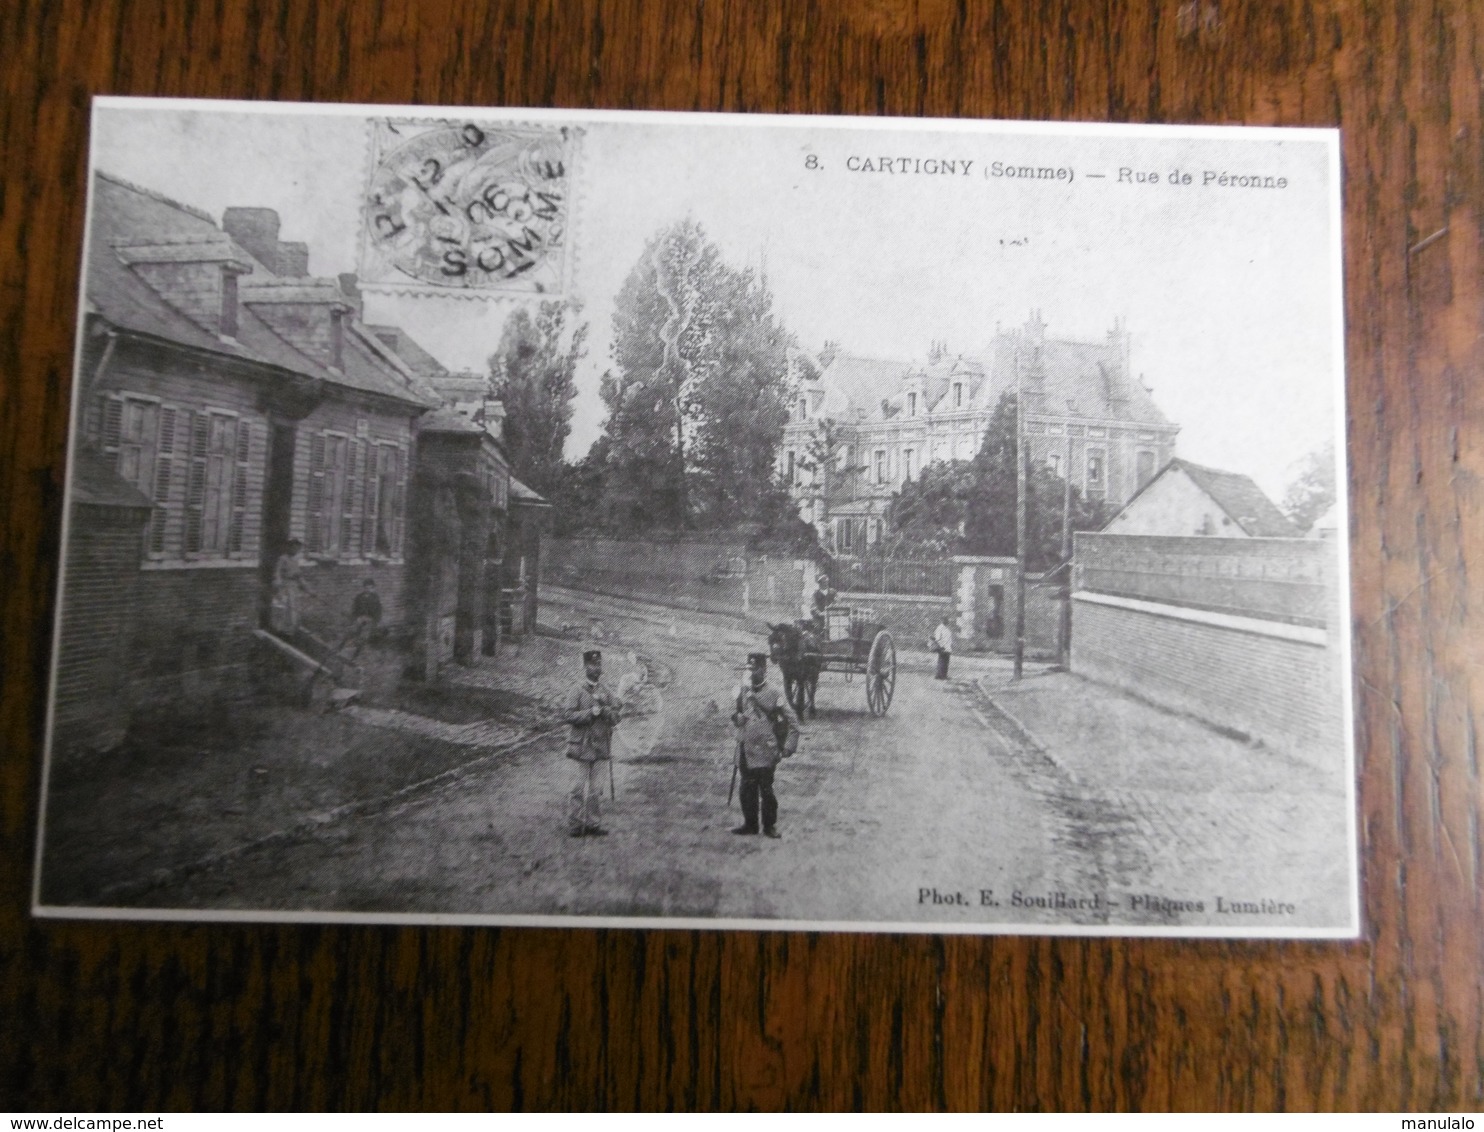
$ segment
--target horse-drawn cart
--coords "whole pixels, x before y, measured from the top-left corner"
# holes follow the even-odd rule
[[[896,680],[896,652],[891,634],[876,618],[875,610],[837,605],[824,610],[823,629],[816,622],[806,621],[773,626],[769,636],[770,654],[783,675],[785,695],[801,719],[806,710],[813,712],[815,692],[820,672],[844,672],[848,683],[853,675],[863,675],[867,706],[873,716],[883,716],[891,704]]]

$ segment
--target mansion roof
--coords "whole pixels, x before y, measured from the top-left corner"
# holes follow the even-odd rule
[[[1128,371],[1127,335],[1119,324],[1101,342],[1048,338],[1037,316],[1021,328],[999,332],[982,351],[950,358],[939,353],[926,364],[868,358],[833,350],[799,367],[810,416],[861,424],[892,422],[910,413],[909,396],[917,394],[916,413],[926,415],[949,410],[992,412],[1003,393],[1024,390],[1027,412],[1057,417],[1125,421],[1159,427],[1173,427],[1154,402],[1148,389]]]

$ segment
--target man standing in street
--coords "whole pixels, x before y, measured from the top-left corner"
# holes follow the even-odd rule
[[[932,646],[937,655],[937,666],[935,679],[941,681],[947,679],[952,652],[953,640],[953,634],[947,623],[947,617],[943,616],[940,620],[932,636]]]
[[[760,815],[762,834],[775,839],[781,836],[777,828],[777,800],[773,790],[774,771],[779,761],[793,753],[797,745],[798,735],[786,706],[776,690],[769,687],[766,681],[768,657],[766,653],[753,653],[748,656],[750,684],[738,690],[732,722],[737,729],[736,758],[742,781],[740,798],[744,823],[731,831],[739,835],[758,834]]]
[[[566,754],[573,771],[568,820],[569,837],[602,836],[606,834],[599,824],[603,764],[610,762],[612,733],[621,718],[620,701],[601,683],[602,658],[600,650],[590,650],[583,653],[586,683],[577,686],[568,693],[563,706],[563,718],[570,728]]]

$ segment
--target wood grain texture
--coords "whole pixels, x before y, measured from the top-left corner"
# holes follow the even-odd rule
[[[1484,616],[1472,600],[1484,511],[1480,188],[1484,9],[1463,1],[991,3],[916,0],[754,5],[735,0],[406,4],[329,0],[38,2],[0,5],[0,605],[0,1107],[53,1109],[298,1108],[1316,1108],[1432,1110],[1484,1107],[1478,721]],[[1365,939],[1350,945],[843,935],[36,923],[27,916],[82,222],[88,98],[99,93],[354,101],[1343,126],[1354,595]]]

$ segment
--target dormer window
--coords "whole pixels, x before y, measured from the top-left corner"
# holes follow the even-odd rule
[[[796,412],[796,418],[799,422],[807,419],[807,399],[800,397],[797,403]]]
[[[956,409],[962,407],[963,399],[963,386],[961,382],[955,382],[952,387],[953,393],[953,405]]]
[[[338,309],[331,309],[331,366],[336,369],[343,369],[345,327],[344,322],[345,311]]]
[[[237,337],[239,326],[239,301],[238,274],[233,270],[224,268],[222,272],[221,303],[219,331],[222,337],[232,339]]]
[[[917,408],[917,394],[913,392],[908,394],[908,417],[915,417]]]

